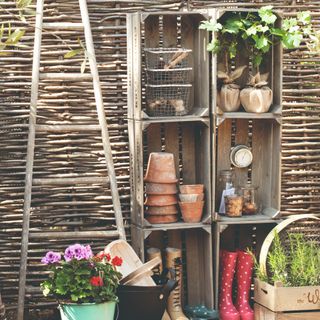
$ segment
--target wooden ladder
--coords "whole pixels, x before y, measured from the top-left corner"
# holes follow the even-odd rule
[[[82,23],[43,23],[43,16],[44,0],[37,0],[35,33],[33,57],[31,95],[28,142],[27,149],[26,170],[24,200],[20,266],[17,320],[23,320],[24,314],[28,249],[29,237],[36,236],[29,233],[30,223],[30,217],[32,186],[49,184],[52,185],[69,185],[103,183],[109,183],[110,185],[117,229],[116,231],[84,231],[63,233],[63,235],[58,232],[50,232],[50,236],[46,233],[37,233],[36,238],[59,238],[76,239],[80,237],[94,238],[99,237],[113,238],[117,237],[125,240],[125,231],[123,223],[120,201],[117,186],[116,176],[113,162],[110,142],[100,83],[93,42],[88,11],[86,0],[79,0],[79,4],[81,13]],[[35,142],[35,132],[42,132],[88,131],[96,131],[101,130],[103,148],[108,172],[108,178],[91,178],[87,177],[65,178],[58,177],[54,178],[41,178],[33,179],[33,173]],[[86,79],[92,79],[97,112],[99,121],[99,125],[37,125],[36,120],[39,83],[39,79],[54,79],[80,81]],[[51,73],[40,74],[40,62],[42,35],[42,29],[50,30],[73,29],[77,30],[79,29],[84,30],[85,40],[91,74],[65,74],[61,73],[57,74]]]

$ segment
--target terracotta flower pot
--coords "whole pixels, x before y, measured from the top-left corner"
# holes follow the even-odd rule
[[[176,195],[148,195],[144,204],[148,206],[154,206],[159,207],[173,205],[178,203],[178,200]]]
[[[156,195],[163,195],[176,194],[177,192],[177,187],[175,183],[168,184],[166,183],[146,183],[146,192],[147,194]]]
[[[171,205],[167,206],[157,207],[153,206],[149,206],[145,212],[146,214],[157,215],[169,215],[176,214],[178,213],[178,209],[176,205]]]
[[[174,214],[172,215],[146,215],[145,217],[148,222],[152,224],[170,223],[173,223],[178,221],[178,215]]]
[[[179,198],[181,202],[190,202],[203,201],[204,197],[204,193],[199,193],[201,194],[179,194]]]
[[[197,184],[193,185],[181,185],[179,186],[181,194],[200,194],[204,192],[204,185],[202,184]]]
[[[188,223],[196,223],[201,221],[202,213],[204,205],[204,201],[199,201],[195,202],[179,202],[180,207],[183,220]]]
[[[176,176],[175,164],[174,160],[174,156],[172,153],[158,152],[150,153],[148,162],[147,171],[144,179],[146,182],[161,183],[176,183],[178,180]]]

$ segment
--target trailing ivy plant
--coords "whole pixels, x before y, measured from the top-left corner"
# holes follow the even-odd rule
[[[239,50],[246,49],[249,54],[252,58],[253,65],[257,68],[257,73],[265,55],[266,55],[275,43],[281,42],[285,48],[291,49],[298,48],[305,37],[311,38],[315,41],[314,35],[315,33],[312,28],[310,11],[299,12],[295,18],[287,18],[283,19],[281,28],[276,27],[277,16],[273,11],[273,6],[263,6],[256,12],[230,12],[226,18],[222,17],[221,21],[217,22],[213,20],[202,22],[199,28],[217,33],[217,38],[212,40],[207,46],[207,50],[217,54],[224,52],[224,62],[227,73],[229,70],[230,60],[236,57]]]

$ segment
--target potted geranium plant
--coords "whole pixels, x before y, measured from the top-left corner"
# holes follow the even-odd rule
[[[90,319],[101,320],[113,320],[114,316],[116,303],[118,299],[116,295],[116,291],[122,274],[116,270],[117,266],[121,266],[122,262],[122,258],[117,256],[113,257],[102,252],[94,256],[89,245],[74,244],[65,249],[64,253],[50,251],[42,258],[41,262],[46,265],[50,271],[48,279],[41,284],[44,296],[51,295],[58,300],[62,320],[86,320]]]
[[[291,49],[298,48],[304,39],[308,38],[315,42],[314,32],[311,25],[311,16],[309,12],[304,11],[298,13],[296,18],[289,18],[283,19],[281,28],[276,24],[278,17],[273,11],[273,6],[265,6],[256,11],[232,11],[225,14],[218,20],[204,21],[200,26],[200,28],[216,33],[208,45],[207,49],[215,54],[218,54],[218,59],[223,62],[218,64],[224,66],[224,72],[229,74],[236,57],[240,56],[245,57],[249,57],[252,63],[251,77],[247,85],[247,90],[240,95],[241,103],[247,112],[267,112],[272,102],[272,98],[264,99],[265,95],[270,96],[270,89],[267,85],[267,81],[268,69],[265,74],[260,76],[260,66],[266,59],[267,55],[275,44],[281,43],[286,48]],[[222,94],[219,90],[218,97]],[[218,74],[221,71],[220,66]]]

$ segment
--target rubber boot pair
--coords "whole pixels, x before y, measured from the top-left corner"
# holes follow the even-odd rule
[[[220,320],[254,320],[254,313],[249,304],[251,281],[253,266],[253,260],[250,254],[242,251],[234,252],[222,251],[221,256],[221,263],[220,268],[221,272],[220,291],[219,302]],[[234,276],[236,269],[237,271],[236,275],[237,285],[237,292],[236,303],[233,305],[232,294],[232,287]]]
[[[175,278],[178,282],[177,287],[171,292],[167,302],[167,314],[166,312],[161,320],[188,320],[188,318],[184,315],[181,304],[182,274],[182,262],[181,264],[182,257],[182,253],[180,249],[174,248],[166,248],[166,267],[169,269],[173,269],[175,273]],[[161,257],[161,253],[160,249],[154,248],[150,248],[147,250],[148,260],[149,260],[157,256]],[[162,270],[162,264],[159,268],[160,274]]]

